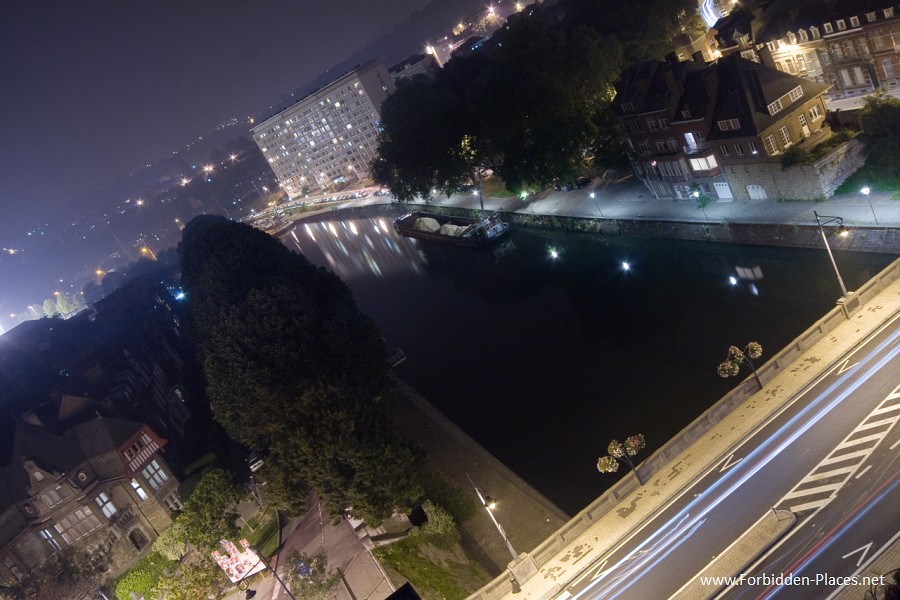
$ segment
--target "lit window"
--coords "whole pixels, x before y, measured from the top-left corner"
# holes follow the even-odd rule
[[[169,477],[160,465],[158,461],[155,458],[140,472],[154,490],[158,490],[166,481]]]
[[[714,156],[711,155],[707,157],[695,158],[690,158],[690,164],[693,171],[704,171],[713,169],[718,166]]]
[[[107,518],[111,518],[117,511],[116,507],[106,493],[107,492],[101,492],[95,499],[95,503],[100,507],[102,512]]]
[[[814,105],[809,109],[810,116],[812,120],[816,120],[822,117],[822,114],[820,110],[818,105]]]
[[[789,92],[789,97],[791,102],[793,102],[800,98],[804,95],[801,86],[797,86]]]
[[[801,43],[808,42],[808,35],[806,31],[802,29],[798,31],[799,39]]]
[[[782,110],[782,105],[780,99],[768,105],[768,111],[771,116]]]
[[[53,550],[60,550],[61,548],[60,544],[56,540],[53,535],[51,530],[47,529],[39,531],[41,536],[48,544]]]
[[[747,144],[751,154],[758,154],[758,149],[755,143],[756,142],[751,141],[747,143]]]
[[[131,485],[139,497],[142,501],[147,500],[149,497],[136,479],[131,479]]]
[[[868,22],[874,22],[876,19],[876,14],[875,12],[871,12],[866,14],[866,18]]]
[[[764,138],[764,143],[766,150],[769,155],[773,155],[777,154],[779,150],[776,144],[774,135],[770,135]]]

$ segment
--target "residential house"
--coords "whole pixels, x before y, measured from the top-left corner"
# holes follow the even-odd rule
[[[798,3],[789,10],[780,10],[780,5],[772,2],[758,4],[739,9],[719,21],[714,28],[719,49],[724,54],[736,52],[746,58],[829,86],[831,98],[843,98],[866,94],[880,88],[893,89],[897,85],[900,66],[900,9],[893,0],[843,0],[839,2],[814,2]]]
[[[672,54],[664,61],[648,61],[629,67],[615,84],[617,93],[613,105],[625,133],[630,157],[636,174],[658,198],[685,199],[702,194],[714,200],[751,199],[830,195],[824,184],[805,181],[802,191],[792,187],[791,179],[782,174],[781,155],[791,146],[809,147],[829,137],[830,131],[824,123],[825,108],[822,97],[827,87],[750,61],[736,53],[708,64],[698,52],[692,61],[680,62]]]
[[[97,564],[115,574],[124,571],[172,521],[172,511],[182,508],[177,492],[178,484],[161,453],[167,442],[143,423],[99,416],[72,423],[57,433],[32,414],[17,423],[10,464],[0,467],[0,585],[13,585],[55,553],[71,546],[86,551]],[[60,415],[69,413],[71,406],[60,406]],[[77,404],[84,399],[69,399]]]

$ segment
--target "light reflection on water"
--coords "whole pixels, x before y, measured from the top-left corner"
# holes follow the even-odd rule
[[[648,456],[738,382],[720,379],[715,372],[729,345],[760,341],[767,359],[831,309],[840,293],[825,251],[646,240],[515,229],[508,240],[482,249],[457,248],[397,236],[390,216],[300,223],[281,241],[340,276],[351,288],[359,308],[372,317],[390,343],[404,350],[409,360],[397,372],[470,435],[570,514],[574,514],[615,481],[596,472],[595,464],[610,439],[643,432],[648,440]],[[890,262],[891,256],[835,253],[849,289],[862,284]]]

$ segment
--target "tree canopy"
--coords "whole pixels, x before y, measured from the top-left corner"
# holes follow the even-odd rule
[[[453,58],[432,82],[424,77],[398,83],[398,89],[382,104],[382,130],[377,157],[372,166],[374,179],[388,186],[397,198],[405,201],[438,189],[450,195],[464,184],[479,185],[481,177],[489,171],[498,175],[512,192],[543,188],[557,180],[570,180],[583,173],[595,144],[610,146],[602,141],[599,125],[605,125],[603,108],[609,106],[611,85],[623,61],[619,40],[584,26],[564,27],[536,13],[519,17],[516,23],[497,33],[498,43],[489,54]]]
[[[182,278],[202,351],[209,395],[214,416],[233,438],[266,457],[266,473],[275,472],[274,487],[282,498],[291,491],[305,496],[307,486],[316,491],[335,516],[351,506],[357,515],[377,522],[421,493],[415,478],[417,455],[393,435],[383,399],[391,387],[384,345],[372,321],[358,310],[348,288],[335,274],[314,266],[270,236],[248,226],[213,217],[200,217],[187,224],[181,246]]]

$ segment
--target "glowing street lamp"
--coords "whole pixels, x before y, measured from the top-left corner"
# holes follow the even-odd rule
[[[483,492],[475,483],[467,473],[467,477],[472,485],[482,505],[487,512],[491,520],[501,535],[514,561],[518,559],[518,555],[515,551],[505,531],[492,512],[496,507],[496,501],[488,495]]]
[[[876,215],[872,204],[870,198],[869,200],[870,189],[867,185],[861,188],[861,193],[865,196],[868,203],[871,211],[875,220],[875,224],[879,226],[879,222]]]
[[[849,234],[849,230],[843,226],[843,219],[839,217],[824,215],[820,215],[814,210],[815,218],[827,252],[833,266],[842,294],[842,298],[847,296],[848,292],[839,271],[826,236],[823,226],[833,223],[838,225],[836,232],[840,237],[845,237]],[[825,218],[825,221],[820,220]]]
[[[153,261],[157,261],[157,257],[150,247],[144,246],[140,249],[141,254],[149,256]]]

